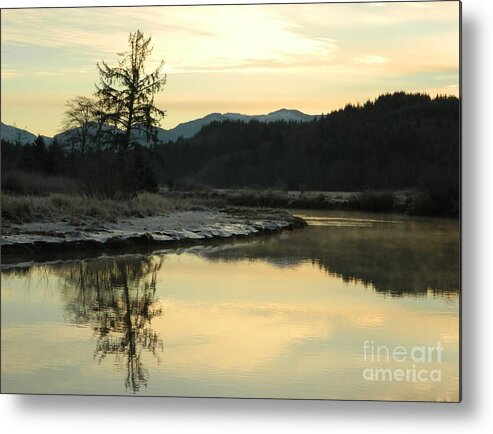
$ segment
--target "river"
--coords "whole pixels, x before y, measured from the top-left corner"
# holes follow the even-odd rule
[[[3,393],[117,394],[374,400],[453,401],[459,400],[459,353],[460,257],[459,224],[457,220],[414,218],[403,216],[327,211],[295,211],[309,222],[305,228],[262,237],[158,252],[39,263],[8,264],[2,266],[2,329],[1,376]]]

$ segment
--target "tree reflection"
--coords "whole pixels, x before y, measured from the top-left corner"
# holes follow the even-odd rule
[[[97,339],[94,356],[100,363],[110,355],[114,356],[117,368],[126,371],[125,384],[126,390],[134,393],[147,386],[149,374],[143,364],[142,357],[146,352],[153,355],[160,363],[160,354],[163,349],[163,343],[158,333],[151,326],[152,318],[162,315],[162,309],[158,306],[156,296],[156,273],[161,267],[163,258],[128,256],[110,258],[99,258],[95,260],[87,260],[51,267],[64,281],[62,293],[66,301],[66,311],[69,321],[75,324],[90,324]]]
[[[263,237],[252,241],[238,242],[213,248],[204,249],[199,253],[211,261],[220,261],[261,260],[283,268],[294,267],[308,262],[319,268],[329,275],[338,277],[348,283],[359,282],[381,293],[392,296],[414,295],[419,296],[432,292],[440,296],[457,297],[460,281],[460,254],[459,231],[456,222],[436,219],[408,219],[393,223],[382,223],[361,227],[348,225],[318,226],[309,226],[303,230]]]

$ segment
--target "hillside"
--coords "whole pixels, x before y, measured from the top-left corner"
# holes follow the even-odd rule
[[[288,121],[305,122],[313,120],[314,116],[303,113],[298,110],[281,109],[270,113],[262,115],[247,115],[236,113],[212,113],[202,118],[180,124],[169,131],[158,127],[158,141],[163,142],[176,141],[179,137],[188,138],[192,137],[200,131],[205,126],[217,121],[222,121],[235,120],[244,122],[257,121],[267,123],[279,121]]]
[[[30,146],[17,146],[4,142],[2,146],[2,172],[18,169],[29,172],[42,172],[78,179],[90,194],[114,196],[122,192],[156,189],[158,185],[168,185],[171,189],[210,188],[235,188],[345,192],[370,190],[381,191],[412,190],[425,194],[427,212],[457,214],[459,207],[460,155],[460,103],[456,97],[431,97],[427,95],[398,92],[381,96],[362,105],[348,105],[343,109],[302,122],[281,120],[286,112],[281,111],[255,119],[221,115],[214,115],[187,124],[200,129],[194,136],[185,139],[182,134],[173,142],[162,142],[152,149],[136,146],[126,151],[119,148],[118,136],[108,135],[108,145],[100,148],[71,146],[46,146],[41,143]],[[61,144],[64,133],[57,136],[57,143]],[[295,111],[288,111],[291,117]]]
[[[352,105],[305,123],[274,122],[266,124],[253,121],[246,123],[231,120],[211,123],[192,138],[162,145],[157,149],[165,167],[158,167],[161,182],[199,184],[221,188],[244,187],[283,188],[294,190],[354,191],[368,189],[448,189],[458,198],[459,166],[459,100],[454,97],[439,97],[432,99],[428,95],[400,93],[382,96],[363,105]]]

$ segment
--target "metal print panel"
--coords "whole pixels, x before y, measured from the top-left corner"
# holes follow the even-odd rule
[[[459,1],[249,5],[2,9],[1,14],[1,213],[1,393],[119,395],[456,402],[460,401],[460,5]]]

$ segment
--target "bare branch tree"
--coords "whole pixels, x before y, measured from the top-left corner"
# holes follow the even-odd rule
[[[95,119],[94,115],[95,101],[89,97],[78,96],[70,99],[66,102],[66,109],[62,126],[63,130],[71,132],[69,139],[71,142],[73,151],[74,145],[78,145],[78,148],[81,153],[85,153],[88,145],[91,139],[91,134],[94,129],[94,123]]]

